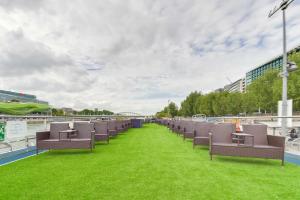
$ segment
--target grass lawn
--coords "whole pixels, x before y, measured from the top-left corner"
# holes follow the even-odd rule
[[[47,104],[29,103],[17,103],[19,102],[6,103],[0,102],[0,112],[1,114],[20,115],[24,115],[32,113],[43,112],[47,111],[49,110],[49,106]]]
[[[283,168],[279,161],[260,159],[254,159],[223,157],[214,156],[214,161],[210,161],[207,148],[198,148],[192,149],[192,141],[184,141],[181,137],[171,133],[164,127],[154,124],[148,124],[140,129],[133,129],[111,140],[109,144],[97,144],[93,153],[83,150],[71,150],[51,151],[4,166],[0,167],[0,199],[94,199],[142,199],[180,200],[195,199],[295,199],[300,199],[300,167],[292,164],[286,164]]]

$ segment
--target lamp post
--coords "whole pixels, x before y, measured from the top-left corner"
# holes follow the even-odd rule
[[[168,102],[168,118],[170,115],[170,107],[169,106],[171,101],[169,99]]]
[[[281,74],[282,78],[282,117],[283,117],[281,121],[282,125],[282,134],[285,135],[287,134],[287,88],[287,80],[288,76],[287,63],[287,59],[286,40],[286,18],[285,14],[286,10],[288,7],[294,0],[282,0],[282,1],[279,7],[274,7],[274,9],[270,11],[268,16],[269,18],[273,16],[277,11],[282,10],[283,28],[283,53],[282,72]]]

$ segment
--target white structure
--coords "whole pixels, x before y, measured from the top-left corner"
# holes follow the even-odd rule
[[[288,100],[287,103],[287,115],[285,116],[289,117],[292,117],[293,115],[293,100]],[[282,101],[278,101],[278,117],[282,117],[283,116],[282,107]],[[292,118],[287,118],[287,127],[291,127],[293,126],[292,122]],[[278,126],[282,126],[282,118],[278,118],[277,124]]]
[[[18,138],[22,138],[26,136],[27,134],[27,122],[25,121],[7,121],[6,124],[6,140],[8,140]]]

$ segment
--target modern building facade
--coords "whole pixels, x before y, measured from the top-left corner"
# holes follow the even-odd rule
[[[40,100],[39,101],[35,95],[34,95],[19,93],[9,91],[1,90],[0,91],[0,101],[5,102],[15,101],[24,102],[40,103],[44,104],[48,104],[48,102]]]
[[[283,59],[282,55],[274,58],[261,65],[258,66],[250,71],[246,73],[246,86],[250,85],[252,82],[261,76],[268,70],[278,70],[278,71],[282,70],[282,65]],[[289,51],[288,54],[290,54],[293,52],[299,52],[300,50],[300,46],[297,47]]]
[[[243,79],[240,79],[232,83],[227,85],[224,87],[224,91],[233,92],[241,92],[241,93],[245,92],[245,78],[241,78]]]

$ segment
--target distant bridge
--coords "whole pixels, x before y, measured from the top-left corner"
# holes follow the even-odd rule
[[[139,113],[129,112],[128,112],[120,112],[114,115],[121,116],[144,116],[140,114]]]
[[[41,115],[25,115],[21,116],[17,115],[0,115],[0,121],[4,121],[18,119],[22,120],[35,121],[63,121],[82,120],[92,120],[106,118],[116,118],[120,117],[133,118],[146,118],[153,117],[150,115],[143,115],[138,113],[130,112],[122,112],[111,115],[71,115],[61,116]]]

